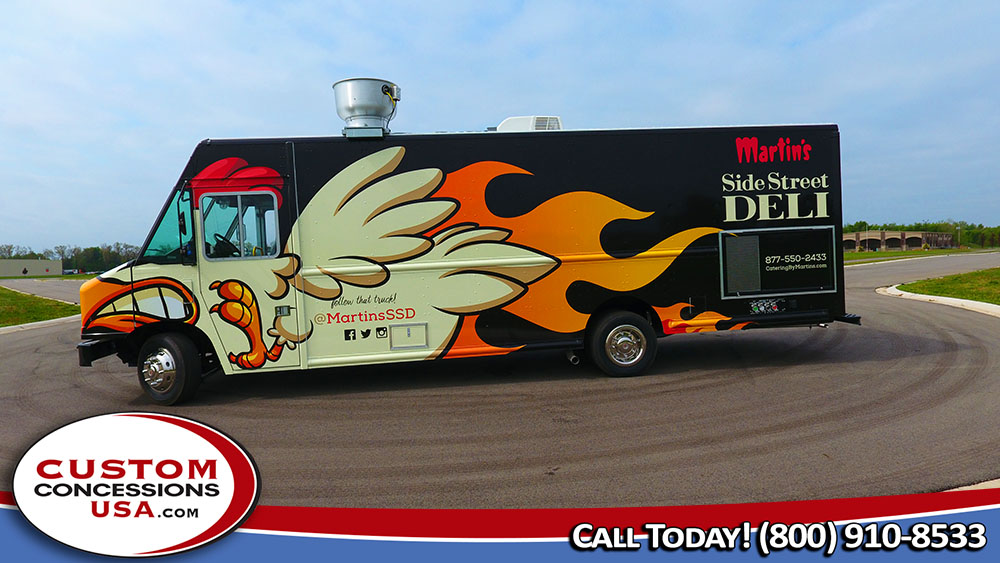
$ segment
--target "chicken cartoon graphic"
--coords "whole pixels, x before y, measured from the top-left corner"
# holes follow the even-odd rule
[[[509,242],[510,230],[469,222],[441,226],[458,211],[460,204],[456,199],[431,197],[445,178],[441,170],[430,168],[393,174],[405,155],[403,146],[384,149],[355,161],[331,178],[301,210],[281,255],[277,259],[258,262],[266,269],[236,279],[214,280],[209,287],[222,299],[208,311],[244,333],[250,349],[228,352],[229,362],[246,370],[260,367],[315,335],[317,328],[311,317],[294,324],[286,317],[262,318],[262,311],[272,311],[262,301],[283,299],[290,291],[301,292],[305,311],[326,311],[340,303],[362,302],[375,291],[413,310],[417,321],[426,327],[426,339],[415,359],[439,358],[454,339],[462,317],[506,305],[520,298],[532,284],[558,268],[559,261],[541,251]],[[346,329],[369,330],[374,326],[351,326]]]

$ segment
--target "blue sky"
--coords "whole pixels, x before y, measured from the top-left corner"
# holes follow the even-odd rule
[[[1000,224],[1000,183],[995,164],[1000,134],[1000,2],[393,2],[232,2],[223,0],[115,2],[4,1],[0,28],[0,134],[0,242],[42,249],[59,244],[141,243],[197,142],[205,138],[339,134],[343,123],[335,114],[331,83],[351,76],[377,76],[400,84],[403,94],[393,131],[481,130],[511,115],[561,115],[567,128],[652,127],[781,123],[837,123],[841,127],[845,221],[909,222],[950,218],[991,225]]]

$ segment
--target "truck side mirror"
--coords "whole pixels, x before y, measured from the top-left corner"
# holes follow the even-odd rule
[[[181,208],[181,202],[189,202],[191,197],[191,191],[185,188],[181,193],[177,203],[177,209],[179,220],[178,224],[180,233],[182,236],[187,235],[186,217]]]

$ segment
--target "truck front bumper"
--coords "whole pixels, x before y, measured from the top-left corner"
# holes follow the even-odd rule
[[[77,346],[79,361],[79,365],[85,367],[91,367],[93,361],[116,353],[117,347],[114,340],[101,339],[103,340],[89,340],[80,342]]]

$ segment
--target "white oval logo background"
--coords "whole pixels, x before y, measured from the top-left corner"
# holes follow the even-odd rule
[[[260,476],[251,457],[239,444],[215,429],[190,419],[155,413],[116,413],[84,419],[57,429],[31,447],[16,466],[12,490],[19,509],[34,526],[57,541],[85,551],[107,555],[133,557],[158,556],[190,550],[220,538],[240,525],[250,514],[260,495]]]

